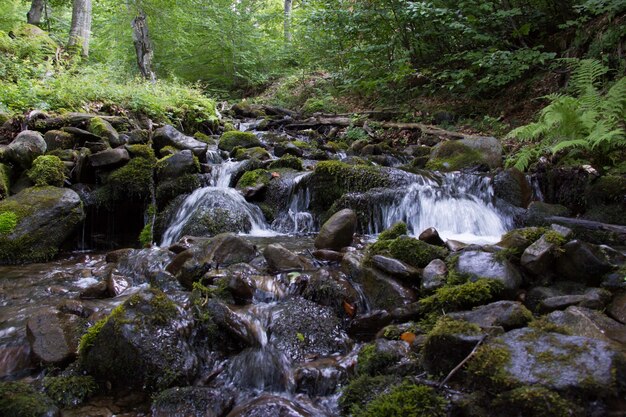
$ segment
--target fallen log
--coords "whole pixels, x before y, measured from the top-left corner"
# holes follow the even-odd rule
[[[546,217],[546,222],[559,224],[571,228],[578,237],[592,243],[617,245],[621,246],[626,245],[626,226],[621,225],[609,224],[589,220],[556,216]]]

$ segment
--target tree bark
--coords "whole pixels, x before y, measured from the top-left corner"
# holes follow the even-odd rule
[[[34,25],[40,25],[45,6],[45,0],[32,0],[31,7],[27,14],[27,23]]]
[[[92,13],[92,7],[91,0],[73,0],[72,18],[68,46],[71,49],[75,48],[80,51],[82,56],[87,57],[89,53],[89,44],[91,31]]]
[[[287,43],[291,43],[292,39],[291,26],[291,20],[293,0],[284,0],[284,38]]]
[[[152,68],[153,50],[149,34],[146,16],[143,10],[139,9],[136,17],[131,21],[131,25],[133,32],[133,42],[135,47],[138,66],[141,73],[144,78],[154,82],[156,81],[156,76]]]

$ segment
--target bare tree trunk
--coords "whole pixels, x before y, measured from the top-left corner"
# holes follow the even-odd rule
[[[45,0],[32,0],[31,7],[27,14],[27,23],[35,25],[41,25],[42,16],[44,11],[45,4]]]
[[[136,17],[131,21],[131,25],[133,32],[133,40],[136,52],[138,66],[141,73],[144,78],[154,82],[156,81],[156,76],[152,68],[152,60],[154,54],[150,38],[145,14],[143,10],[139,9]]]
[[[291,26],[291,20],[293,0],[284,0],[284,38],[287,43],[291,43],[292,39]]]
[[[88,56],[89,52],[89,44],[91,31],[92,13],[92,7],[91,0],[73,0],[72,18],[68,46],[70,49],[75,48],[80,50],[82,56]]]

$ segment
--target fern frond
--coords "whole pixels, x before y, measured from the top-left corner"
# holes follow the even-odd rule
[[[533,159],[537,157],[537,152],[534,147],[525,148],[520,150],[516,156],[516,161],[513,166],[517,169],[523,172],[527,169]]]
[[[601,107],[606,117],[613,122],[618,123],[626,118],[626,77],[622,77],[611,87],[604,98]]]
[[[583,59],[573,65],[573,70],[570,79],[570,88],[580,96],[584,95],[590,87],[596,89],[601,77],[609,71],[608,67],[604,66],[600,61],[593,59]]]
[[[527,125],[521,126],[513,130],[507,134],[507,138],[514,138],[522,140],[531,140],[540,137],[544,129],[542,123],[535,122]]]
[[[567,140],[561,141],[555,145],[551,147],[551,151],[553,154],[558,152],[561,150],[568,148],[587,148],[589,144],[586,139],[575,139],[573,140]]]

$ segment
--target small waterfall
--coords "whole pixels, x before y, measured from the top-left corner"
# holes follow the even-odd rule
[[[219,164],[212,165],[212,169],[211,186],[221,188],[226,188],[230,187],[230,183],[233,176],[246,161],[235,161],[229,160]]]
[[[439,180],[421,177],[417,182],[409,186],[403,193],[403,197],[379,207],[380,216],[372,216],[383,220],[369,225],[369,234],[379,233],[399,221],[404,221],[412,234],[418,234],[430,227],[435,227],[443,238],[479,243],[495,243],[512,225],[512,219],[498,212],[493,204],[493,192],[489,178],[458,173],[444,174]]]
[[[313,232],[315,229],[315,222],[312,214],[307,211],[309,207],[311,199],[311,194],[309,188],[300,186],[302,180],[310,175],[310,173],[303,173],[294,178],[291,185],[291,189],[288,201],[289,201],[287,210],[279,214],[277,218],[272,224],[272,229],[282,233],[290,233],[299,234]]]

